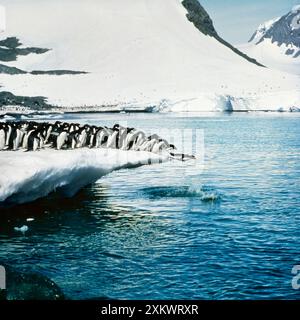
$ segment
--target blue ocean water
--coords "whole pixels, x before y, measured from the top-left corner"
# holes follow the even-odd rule
[[[117,299],[300,299],[300,292],[292,288],[292,267],[300,263],[300,116],[296,114],[265,114],[201,115],[105,114],[60,115],[56,118],[99,125],[110,125],[119,122],[147,130],[158,130],[164,128],[203,130],[204,138],[203,167],[176,161],[115,172],[103,178],[99,182],[80,191],[74,198],[66,199],[56,194],[33,203],[9,209],[1,209],[0,226],[0,260],[22,269],[42,273],[54,280],[71,299],[83,299],[107,297]],[[24,235],[14,231],[14,226],[29,225],[29,231]],[[30,217],[36,218],[31,223],[25,220]]]

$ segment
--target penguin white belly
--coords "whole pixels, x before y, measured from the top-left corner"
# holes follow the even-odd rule
[[[40,137],[39,144],[39,148],[42,148],[40,149],[44,148],[44,146],[45,142],[43,137]]]
[[[33,145],[33,151],[36,151],[38,149],[39,145],[39,139],[38,138],[34,138]]]
[[[155,153],[159,153],[161,152],[163,147],[165,144],[165,142],[160,142],[158,143],[159,142],[155,143],[153,147],[152,148],[152,152]]]
[[[90,138],[89,147],[92,148],[94,144],[95,136],[95,134],[92,134]]]
[[[46,138],[45,139],[45,143],[47,143],[49,139],[50,135],[52,131],[52,128],[54,127],[50,126],[47,131]]]
[[[159,152],[159,148],[160,144],[159,143],[155,143],[153,146],[151,151],[154,153],[158,153]]]
[[[71,148],[74,149],[76,148],[77,142],[75,137],[72,138]]]
[[[124,143],[123,144],[121,148],[123,150],[128,150],[129,145],[134,136],[133,134],[129,133],[126,138]]]
[[[101,140],[103,136],[102,130],[101,132],[98,132],[96,136],[96,148],[100,148],[101,144]]]
[[[145,137],[141,134],[139,134],[138,138],[132,149],[137,151],[141,149],[139,148],[146,142]]]
[[[5,147],[6,140],[5,137],[5,133],[4,129],[1,129],[0,132],[0,150],[3,150]]]
[[[79,139],[78,147],[80,148],[85,146],[87,135],[85,131],[83,131],[80,136]]]
[[[19,146],[20,146],[21,136],[21,132],[18,128],[16,132],[16,137],[13,143],[13,150],[16,150],[14,151],[18,150]]]
[[[107,132],[103,130],[104,131],[101,131],[98,142],[97,143],[97,147],[100,148],[105,148],[106,146],[103,142],[104,138],[109,135],[107,133]]]
[[[148,147],[147,151],[148,151],[152,152],[153,148],[153,147],[157,141],[156,139],[152,139],[149,144]]]
[[[145,142],[140,145],[139,145],[137,150],[142,151],[146,151],[149,143],[149,141],[145,141]]]
[[[34,133],[34,130],[33,130],[29,131],[29,132],[25,134],[23,141],[23,145],[21,146],[25,149],[28,149],[28,141],[30,136],[33,131]]]
[[[27,133],[26,132],[23,139],[22,148],[26,149],[24,148],[27,148],[28,142],[28,138],[29,134]]]
[[[118,133],[116,132],[113,133],[113,134],[108,137],[107,146],[107,148],[116,148],[116,138]]]
[[[67,137],[67,133],[65,132],[63,132],[58,136],[57,141],[57,149],[60,150],[63,146],[65,144]]]
[[[9,126],[7,133],[6,140],[6,146],[10,145],[9,144],[9,141],[12,130],[13,129]]]

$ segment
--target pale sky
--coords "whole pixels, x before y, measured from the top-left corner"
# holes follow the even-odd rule
[[[290,11],[294,5],[300,4],[300,0],[200,0],[200,2],[210,15],[214,22],[215,27],[220,35],[226,40],[234,44],[246,43],[257,28],[259,24],[266,21],[283,15]]]

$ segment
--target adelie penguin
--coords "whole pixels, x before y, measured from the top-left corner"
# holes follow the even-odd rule
[[[167,154],[172,159],[183,161],[195,159],[195,156],[179,153],[175,153],[176,147],[155,134],[147,137],[143,131],[132,128],[128,128],[115,124],[113,128],[92,126],[56,121],[54,124],[50,123],[39,123],[31,121],[25,122],[18,122],[0,123],[0,151],[7,150],[18,150],[22,148],[25,151],[35,151],[46,148],[51,148],[59,150],[82,148],[101,148],[120,149],[126,151],[130,150],[139,151],[145,151],[160,154]]]
[[[28,138],[27,151],[35,151],[39,149],[41,139],[40,134],[38,131],[33,131]]]
[[[3,150],[4,150],[6,143],[6,134],[4,125],[0,123],[0,151]]]
[[[67,141],[68,139],[68,133],[67,131],[63,131],[58,135],[56,145],[57,150],[61,150]]]

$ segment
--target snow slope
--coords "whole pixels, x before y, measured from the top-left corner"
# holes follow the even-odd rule
[[[295,75],[300,75],[300,57],[295,58],[289,55],[286,55],[286,51],[293,48],[292,46],[283,44],[280,46],[278,46],[269,39],[267,39],[258,45],[253,45],[253,43],[250,43],[238,45],[238,48],[242,51],[262,62],[262,63],[270,68]]]
[[[86,149],[88,148],[66,151],[44,150],[37,152],[31,152],[25,153],[22,151],[12,151],[0,152],[0,164],[1,168],[0,179],[0,203],[6,200],[8,203],[23,203],[32,201],[45,196],[58,189],[68,196],[72,196],[82,187],[95,182],[103,176],[113,171],[122,168],[128,168],[137,167],[151,162],[152,164],[167,160],[166,157],[147,152],[133,151],[126,151],[111,149]]]
[[[10,36],[18,37],[26,47],[32,46],[51,49],[45,54],[29,54],[7,64],[27,71],[38,70],[55,70],[60,69],[85,71],[89,74],[56,76],[23,74],[19,75],[0,74],[0,84],[3,90],[22,96],[43,96],[48,98],[49,103],[59,106],[76,108],[86,106],[119,105],[128,108],[139,106],[157,106],[158,110],[179,111],[250,110],[288,110],[294,107],[300,107],[300,82],[298,77],[256,66],[238,55],[215,39],[200,32],[186,17],[187,12],[180,0],[53,0],[49,1],[33,0],[1,0],[6,9],[7,29],[1,35],[3,39]]]
[[[6,25],[6,19],[5,6],[4,8],[1,4],[0,6],[0,33],[5,31]]]
[[[291,11],[284,16],[271,20],[260,25],[247,44],[243,44],[238,46],[240,50],[254,57],[269,67],[293,74],[297,74],[300,75],[300,5],[293,7]]]

